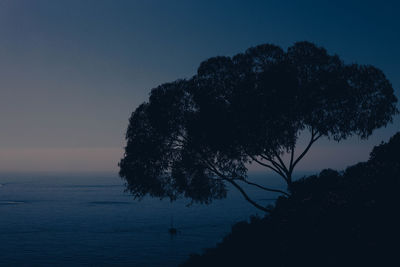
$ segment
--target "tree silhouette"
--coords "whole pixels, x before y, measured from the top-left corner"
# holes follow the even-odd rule
[[[187,80],[179,80],[161,85],[151,91],[149,101],[139,106],[131,116],[126,136],[127,143],[124,157],[120,162],[120,176],[127,181],[127,188],[138,199],[147,194],[154,197],[169,197],[172,201],[181,195],[197,202],[208,203],[213,199],[226,197],[226,182],[238,189],[247,201],[263,211],[270,211],[251,199],[242,187],[243,183],[268,191],[289,195],[292,187],[292,176],[294,169],[316,141],[323,136],[338,141],[356,135],[364,139],[369,137],[375,129],[386,125],[398,111],[396,107],[397,100],[393,93],[393,88],[381,70],[372,66],[343,63],[337,55],[329,55],[325,49],[308,42],[299,42],[288,48],[286,52],[277,46],[268,44],[257,46],[233,57],[213,57],[201,63],[195,76]],[[277,173],[285,180],[288,186],[288,192],[270,188],[252,182],[247,175],[248,163],[256,163]],[[304,131],[309,131],[311,137],[305,149],[297,154],[295,150],[299,135]],[[283,154],[288,154],[289,160],[285,163]]]

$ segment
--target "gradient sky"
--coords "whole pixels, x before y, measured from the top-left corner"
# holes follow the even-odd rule
[[[151,89],[161,83],[192,76],[201,61],[216,55],[233,55],[255,45],[263,43],[274,43],[285,48],[297,41],[308,40],[325,47],[331,53],[336,53],[348,63],[372,64],[382,69],[392,83],[398,97],[400,97],[400,19],[399,15],[400,5],[398,1],[202,1],[150,1],[114,1],[0,0],[0,172],[27,172],[31,171],[70,172],[91,172],[116,171],[118,162],[123,153],[124,135],[130,114],[140,103],[146,100]],[[342,143],[323,141],[316,145],[299,169],[309,170],[324,167],[341,168],[367,158],[371,148],[400,130],[399,115],[393,124],[385,129],[378,130],[368,141],[361,141],[355,138]]]

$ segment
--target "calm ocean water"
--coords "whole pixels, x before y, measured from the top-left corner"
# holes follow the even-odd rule
[[[200,253],[203,248],[212,247],[228,233],[235,222],[248,219],[250,215],[262,214],[247,203],[237,191],[233,189],[228,192],[228,198],[214,202],[208,206],[195,204],[188,207],[188,200],[179,200],[175,202],[146,198],[139,202],[134,200],[128,193],[124,193],[123,181],[114,175],[74,175],[70,176],[60,175],[21,175],[1,174],[0,179],[0,266],[7,266],[176,266],[187,258],[192,253]],[[272,203],[276,195],[254,190],[250,190],[253,198],[265,204]],[[180,231],[172,238],[168,232],[172,219],[175,227]],[[282,186],[278,177],[272,177],[272,182],[279,186]],[[255,180],[261,178],[256,175]]]

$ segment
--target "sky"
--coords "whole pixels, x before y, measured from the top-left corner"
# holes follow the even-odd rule
[[[0,172],[118,172],[117,164],[123,154],[124,137],[130,115],[139,104],[147,100],[150,90],[160,84],[182,78],[189,78],[194,74],[201,61],[217,55],[230,56],[262,43],[272,43],[286,48],[297,41],[307,40],[324,47],[331,53],[336,53],[347,63],[371,64],[383,70],[395,89],[396,96],[400,98],[400,16],[400,3],[396,1],[236,1],[145,0],[141,1],[64,0],[0,0]],[[371,148],[400,130],[400,120],[398,115],[393,124],[377,131],[366,142],[355,138],[339,143],[323,140],[316,145],[298,168],[305,170],[316,170],[329,167],[339,169],[367,158]]]

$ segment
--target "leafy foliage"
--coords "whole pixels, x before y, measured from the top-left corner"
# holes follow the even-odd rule
[[[337,55],[329,55],[325,49],[308,42],[295,43],[286,52],[276,45],[266,44],[251,48],[245,52],[231,57],[213,57],[201,63],[195,76],[187,80],[179,80],[161,85],[151,91],[149,101],[139,106],[131,116],[126,136],[127,144],[124,157],[120,163],[120,176],[127,180],[127,187],[138,199],[147,194],[160,198],[167,197],[173,200],[182,195],[195,201],[209,203],[212,199],[226,197],[225,183],[229,183],[238,189],[249,202],[261,209],[268,211],[250,199],[239,183],[246,183],[260,187],[250,181],[247,175],[247,163],[257,163],[280,174],[291,188],[293,170],[314,142],[323,136],[339,141],[353,135],[367,138],[374,130],[392,121],[392,116],[397,113],[396,102],[392,86],[380,70],[372,66],[344,64]],[[306,149],[295,159],[294,150],[300,133],[305,130],[311,131],[311,139]],[[285,163],[280,156],[285,153],[291,153],[290,163]],[[277,189],[263,187],[264,190],[287,194]]]

